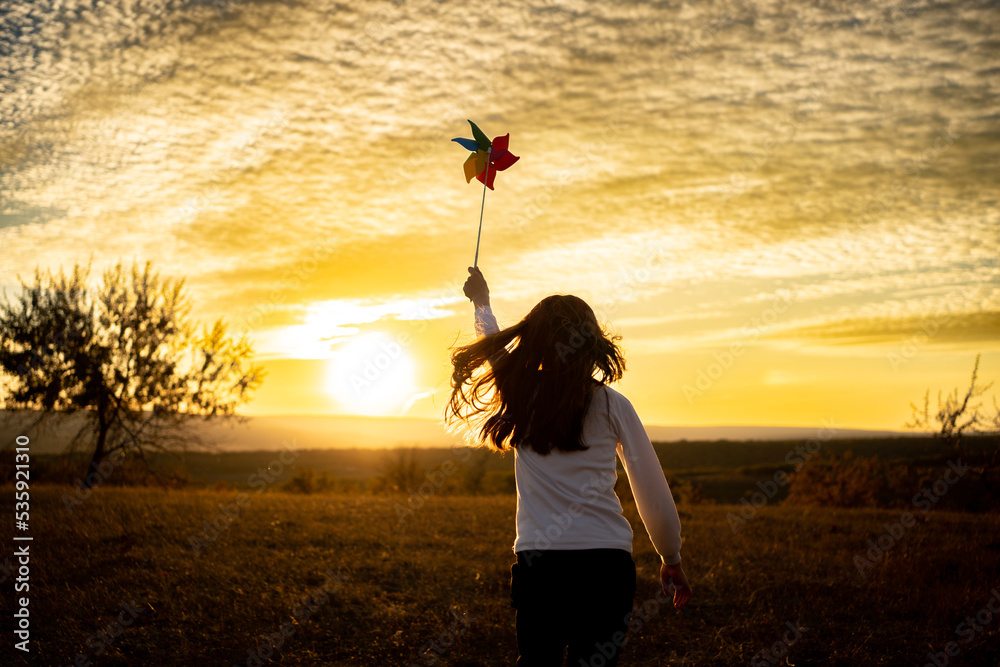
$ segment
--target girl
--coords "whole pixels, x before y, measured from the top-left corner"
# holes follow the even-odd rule
[[[594,312],[583,300],[571,295],[552,295],[540,301],[522,321],[501,331],[491,311],[488,286],[479,268],[470,267],[464,291],[474,304],[478,341],[453,351],[452,395],[446,410],[446,421],[477,421],[479,438],[497,451],[514,450],[517,494],[515,561],[511,569],[511,605],[516,609],[517,667],[560,666],[567,646],[569,666],[616,665],[625,636],[636,588],[636,568],[631,556],[632,532],[614,490],[616,453],[625,468],[642,521],[661,559],[660,580],[665,596],[672,585],[674,606],[681,610],[693,595],[680,563],[680,524],[674,501],[654,450],[630,401],[607,384],[620,380],[626,366],[615,336],[609,337],[598,324]]]

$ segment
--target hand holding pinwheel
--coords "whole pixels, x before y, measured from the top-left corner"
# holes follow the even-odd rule
[[[486,188],[493,190],[496,172],[505,170],[518,161],[519,157],[514,155],[508,150],[509,142],[509,134],[497,137],[491,142],[476,124],[469,120],[474,139],[456,138],[452,140],[469,150],[473,151],[464,164],[464,170],[467,183],[474,177],[484,184],[481,212],[474,267],[478,266],[479,243],[481,234]]]

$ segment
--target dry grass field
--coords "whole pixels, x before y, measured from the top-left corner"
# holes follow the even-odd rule
[[[514,612],[507,602],[515,503],[514,496],[434,497],[401,520],[397,507],[405,498],[363,496],[102,488],[68,512],[62,496],[73,489],[43,486],[32,489],[30,588],[32,655],[4,648],[5,664],[58,665],[510,665],[515,661]],[[696,595],[691,605],[680,613],[657,602],[656,557],[633,506],[625,505],[635,533],[634,552],[639,578],[635,616],[621,665],[925,665],[932,653],[954,665],[996,665],[1000,651],[1000,615],[959,635],[964,619],[983,610],[1000,582],[1000,516],[932,511],[901,535],[875,565],[861,574],[855,562],[901,514],[899,510],[850,510],[767,507],[734,532],[726,515],[738,509],[728,505],[681,507],[687,568]],[[4,560],[3,616],[13,615],[12,574]],[[13,512],[13,490],[5,486],[1,495],[4,512]],[[960,652],[956,657],[943,653],[952,640]],[[3,542],[11,545],[8,521]]]

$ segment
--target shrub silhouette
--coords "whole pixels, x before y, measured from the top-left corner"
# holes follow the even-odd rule
[[[918,475],[911,465],[885,463],[876,457],[856,457],[848,450],[842,456],[832,455],[827,459],[821,459],[803,467],[793,475],[785,502],[795,505],[833,507],[899,507],[909,505],[913,494],[919,490]]]

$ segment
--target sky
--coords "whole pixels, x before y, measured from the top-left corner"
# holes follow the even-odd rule
[[[246,414],[354,414],[440,418],[449,393],[449,348],[474,340],[472,307],[461,290],[475,251],[482,187],[462,177],[466,151],[449,139],[470,136],[467,119],[474,119],[491,138],[508,133],[518,160],[486,195],[479,259],[501,327],[515,323],[547,294],[578,294],[621,341],[629,368],[618,386],[647,424],[746,424],[900,429],[925,391],[965,386],[978,353],[981,380],[1000,379],[1000,268],[997,263],[1000,178],[1000,13],[991,2],[617,2],[537,0],[499,3],[186,0],[43,0],[13,3],[0,20],[0,283],[9,296],[38,268],[57,270],[90,261],[94,278],[117,260],[149,262],[164,276],[184,278],[198,322],[223,317],[233,334],[248,336],[268,375]]]

